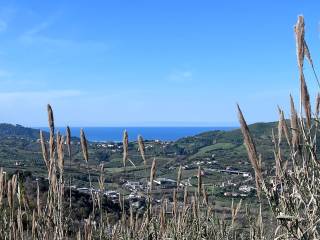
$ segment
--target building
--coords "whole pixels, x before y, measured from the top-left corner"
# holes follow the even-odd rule
[[[129,181],[128,181],[122,186],[125,188],[131,191],[140,190],[144,189],[143,188],[143,184],[139,182]]]
[[[252,192],[250,191],[254,188],[251,186],[247,185],[243,185],[239,187],[239,191],[247,193]]]
[[[114,203],[119,201],[119,199],[120,193],[115,191],[107,191],[103,194],[108,198],[113,202],[114,202]]]
[[[158,178],[154,180],[155,185],[162,189],[166,189],[175,188],[177,187],[177,182],[174,180],[167,178]]]
[[[224,196],[227,197],[238,197],[239,195],[239,193],[229,192],[224,192]]]

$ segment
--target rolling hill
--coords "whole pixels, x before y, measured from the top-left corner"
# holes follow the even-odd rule
[[[250,170],[251,168],[248,161],[240,129],[228,131],[211,131],[202,133],[198,135],[183,138],[162,146],[161,143],[156,143],[150,140],[145,144],[153,147],[146,149],[146,154],[151,157],[157,157],[168,158],[168,165],[188,164],[205,159],[211,159],[217,162],[217,167],[223,168],[230,166],[244,170]],[[42,158],[40,146],[37,141],[39,134],[39,130],[11,124],[0,124],[0,158],[1,166],[11,165],[17,161],[23,162],[25,164],[35,163],[42,164]],[[251,132],[257,145],[257,149],[267,163],[273,159],[272,129],[277,127],[277,122],[271,122],[269,123],[256,123],[249,126]],[[121,144],[119,144],[119,150],[104,147],[99,143],[89,143],[90,158],[90,162],[95,165],[100,162],[105,162],[107,167],[121,167],[122,163],[121,148]],[[129,145],[129,153],[137,164],[143,163],[137,151],[137,143],[132,141]],[[73,161],[78,163],[82,161],[79,145],[79,139],[74,138],[73,155]],[[46,138],[48,139],[48,133],[45,133]],[[165,163],[162,167],[168,167]]]

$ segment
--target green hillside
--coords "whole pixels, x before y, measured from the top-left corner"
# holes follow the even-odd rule
[[[243,143],[242,135],[240,129],[229,131],[215,131],[205,132],[195,136],[183,138],[167,144],[164,147],[152,141],[145,142],[152,146],[146,150],[147,156],[154,157],[167,157],[176,160],[169,163],[184,164],[205,159],[206,158],[211,158],[218,162],[222,167],[229,165],[243,169],[248,169],[246,152]],[[28,164],[28,161],[42,161],[41,157],[40,146],[37,140],[39,137],[39,130],[11,124],[0,124],[0,157],[2,165],[8,164],[14,160],[24,161]],[[270,123],[256,123],[249,126],[251,132],[257,144],[259,152],[263,155],[264,159],[273,158],[271,133],[272,129],[278,127],[275,121]],[[121,167],[122,161],[121,151],[115,151],[114,149],[104,148],[98,143],[89,143],[91,163],[103,162],[110,163],[110,167]],[[132,159],[139,164],[142,163],[137,148],[137,142],[131,142],[129,148]],[[79,139],[75,138],[73,149],[73,160],[76,162],[81,161],[80,149],[77,143]],[[45,135],[48,140],[48,133]]]
[[[24,127],[20,125],[16,124],[17,125],[12,124],[2,123],[0,125],[0,138],[6,138],[10,137],[21,138],[25,138],[31,140],[35,140],[39,138],[39,130],[37,129],[30,128]]]
[[[192,176],[199,163],[203,168],[220,169],[225,169],[228,167],[238,170],[252,172],[251,166],[248,161],[247,154],[244,146],[241,131],[237,129],[230,131],[213,131],[205,132],[195,136],[182,138],[174,142],[145,141],[146,153],[148,165],[155,156],[158,162],[158,176],[176,178],[178,165],[187,166],[190,170],[186,171],[186,176]],[[42,159],[42,155],[40,145],[38,141],[39,130],[28,128],[18,125],[4,124],[0,124],[0,167],[4,167],[9,171],[15,171],[18,163],[20,170],[27,171],[32,171],[34,174],[45,175],[46,170]],[[111,183],[113,180],[118,181],[122,177],[124,170],[122,166],[122,143],[111,143],[115,146],[109,147],[103,143],[90,142],[88,146],[89,148],[89,165],[93,172],[98,172],[100,163],[104,163],[105,167],[109,174],[107,177]],[[264,161],[264,167],[269,167],[273,166],[273,147],[271,135],[272,129],[278,127],[276,122],[269,123],[258,123],[250,125],[250,129],[257,145],[258,151],[262,154]],[[88,180],[86,175],[85,166],[80,147],[79,140],[75,137],[72,146],[72,159],[71,168],[68,168],[70,163],[66,156],[65,164],[67,168],[65,173],[72,175],[81,182]],[[138,146],[136,142],[130,142],[129,147],[129,153],[130,159],[134,162],[137,167],[131,167],[127,168],[126,178],[134,179],[147,177],[149,173],[144,170],[143,163],[140,154],[137,150]],[[49,136],[45,134],[47,141]]]
[[[213,131],[207,132],[191,137],[183,138],[173,143],[172,146],[176,152],[186,156],[185,161],[188,163],[205,159],[215,160],[220,167],[232,166],[242,170],[249,170],[252,168],[248,163],[247,153],[243,144],[243,138],[240,129],[236,129],[231,131]],[[256,123],[249,126],[251,132],[257,145],[258,152],[262,154],[263,158],[268,162],[268,160],[273,161],[272,128],[277,132],[277,122],[271,122],[269,123]]]

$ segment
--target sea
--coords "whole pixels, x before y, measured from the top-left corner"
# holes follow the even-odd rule
[[[227,131],[235,129],[235,127],[83,127],[86,137],[89,141],[98,142],[110,142],[108,141],[118,142],[122,141],[123,135],[124,130],[127,130],[129,139],[129,141],[136,141],[138,136],[141,135],[146,140],[174,141],[184,137],[197,135],[204,132],[218,130],[222,130]],[[75,137],[79,137],[80,133],[80,127],[71,127],[71,135]],[[65,127],[57,127],[56,130],[63,134],[65,133],[66,129]],[[39,129],[49,131],[49,127],[39,127]]]

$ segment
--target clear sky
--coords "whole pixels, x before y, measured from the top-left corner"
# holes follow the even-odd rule
[[[263,1],[166,0],[36,1],[8,1],[2,0],[0,4],[0,122],[18,123],[28,126],[46,126],[46,103],[53,104],[57,125],[86,126],[205,126],[237,126],[236,102],[240,104],[249,122],[277,120],[277,103],[287,111],[290,92],[298,100],[298,79],[293,28],[299,14],[304,14],[306,21],[306,37],[316,65],[320,67],[320,1],[285,0]],[[310,67],[305,66],[312,98],[317,90],[314,80],[309,73]]]

